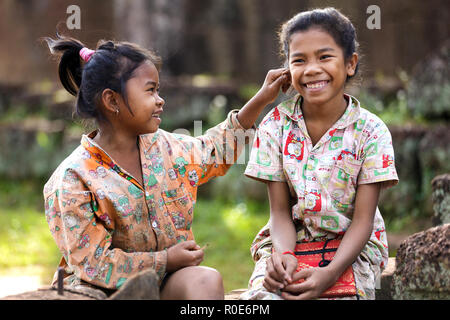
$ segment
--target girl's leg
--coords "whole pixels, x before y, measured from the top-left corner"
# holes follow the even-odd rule
[[[375,300],[375,292],[377,277],[380,273],[379,268],[370,264],[361,254],[352,265],[354,273],[356,286],[357,290],[358,298],[364,300]]]
[[[222,277],[218,271],[212,268],[201,266],[193,266],[183,268],[169,275],[161,289],[160,296],[160,300],[224,300],[224,290]]]

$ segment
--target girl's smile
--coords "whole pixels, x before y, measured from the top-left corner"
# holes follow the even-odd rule
[[[324,88],[329,82],[328,80],[320,80],[316,81],[313,81],[303,84],[304,87],[309,90],[314,91],[318,91]]]

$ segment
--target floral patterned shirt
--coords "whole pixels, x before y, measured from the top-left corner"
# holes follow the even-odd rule
[[[224,175],[243,148],[243,144],[236,143],[235,130],[243,130],[237,119],[237,110],[232,110],[225,121],[207,131],[205,135],[196,138],[167,132],[161,129],[154,133],[139,136],[139,146],[144,185],[141,185],[92,140],[96,132],[83,136],[79,147],[61,163],[44,187],[45,213],[51,232],[63,256],[60,265],[65,268],[66,275],[65,282],[69,284],[86,283],[109,289],[119,288],[126,280],[141,270],[149,268],[154,269],[161,279],[165,273],[167,260],[167,248],[181,241],[194,239],[191,227],[198,186],[217,176]]]
[[[394,186],[398,180],[394,162],[394,152],[390,133],[387,127],[378,117],[361,107],[357,99],[348,95],[344,95],[349,102],[343,115],[323,136],[314,146],[311,142],[300,107],[301,97],[298,95],[282,103],[269,112],[258,127],[249,161],[245,174],[250,177],[262,180],[287,182],[292,197],[297,200],[292,209],[292,216],[297,228],[298,241],[307,241],[320,240],[342,236],[350,225],[353,213],[357,185],[380,182],[386,187]],[[373,264],[382,267],[387,263],[388,255],[386,234],[383,220],[377,207],[375,215],[372,235],[362,254]],[[257,250],[271,242],[268,223],[256,237],[252,247],[253,259],[258,260]]]

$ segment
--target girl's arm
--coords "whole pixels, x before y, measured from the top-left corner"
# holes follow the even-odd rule
[[[269,71],[261,88],[240,110],[237,116],[239,123],[246,129],[251,128],[254,124],[262,110],[269,104],[275,101],[281,88],[288,84],[290,80],[288,68],[281,68]]]
[[[381,183],[375,183],[371,184],[358,185],[355,203],[355,210],[351,224],[345,234],[333,260],[328,266],[335,278],[334,283],[345,270],[350,265],[355,261],[367,243],[372,232],[374,217],[375,214],[381,187]]]
[[[264,280],[264,285],[267,290],[274,292],[279,289],[283,289],[285,285],[291,281],[292,275],[297,266],[297,260],[292,254],[281,254],[287,251],[292,251],[295,247],[297,238],[295,226],[292,219],[288,185],[284,182],[267,182],[270,205],[270,232],[274,251],[267,263],[267,269],[266,276]]]
[[[236,161],[250,139],[253,139],[254,130],[246,130],[253,126],[260,113],[266,106],[274,101],[278,95],[281,88],[289,82],[288,70],[284,68],[269,71],[263,85],[256,95],[247,102],[242,109],[231,111],[225,121],[209,129],[204,135],[193,138],[188,136],[178,136],[169,143],[180,144],[178,149],[187,151],[182,157],[182,165],[187,167],[187,171],[194,175],[198,176],[198,182],[194,185],[199,186],[215,177],[224,175],[227,171]]]
[[[294,283],[300,279],[306,279],[305,282],[298,284],[292,284],[286,287],[286,292],[283,293],[283,297],[287,299],[310,299],[318,297],[324,291],[336,282],[339,277],[356,259],[363,249],[370,237],[372,230],[374,217],[378,201],[381,186],[380,183],[358,185],[356,196],[354,215],[350,226],[344,236],[333,260],[328,266],[321,268],[305,269],[295,274],[293,278]]]

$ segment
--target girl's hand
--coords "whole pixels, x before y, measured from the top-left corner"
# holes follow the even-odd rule
[[[196,266],[200,264],[203,260],[204,254],[203,250],[197,245],[195,241],[192,240],[188,241],[181,242],[167,249],[167,259],[166,272],[173,272],[183,267],[192,266]]]
[[[286,285],[292,281],[293,274],[297,267],[297,259],[293,256],[289,254],[281,254],[275,251],[267,262],[265,278],[264,277],[263,285],[268,291],[272,292],[276,292],[279,290],[284,289]]]
[[[258,91],[257,95],[268,104],[273,103],[277,97],[281,88],[285,92],[289,88],[291,81],[291,76],[288,68],[281,68],[277,69],[270,70],[266,76],[264,83],[260,90]]]
[[[282,294],[283,299],[292,300],[314,299],[319,297],[322,293],[336,282],[338,278],[334,273],[327,269],[327,267],[318,267],[316,268],[304,269],[294,274],[292,279],[294,283],[289,284],[284,288],[284,292]],[[305,281],[301,283],[295,283],[301,279],[305,279]]]
[[[286,90],[290,87],[291,79],[289,69],[285,68],[269,70],[263,85],[260,89],[244,106],[237,115],[239,122],[244,129],[248,129],[252,127],[263,109],[269,104],[274,102],[278,95],[281,88]]]

